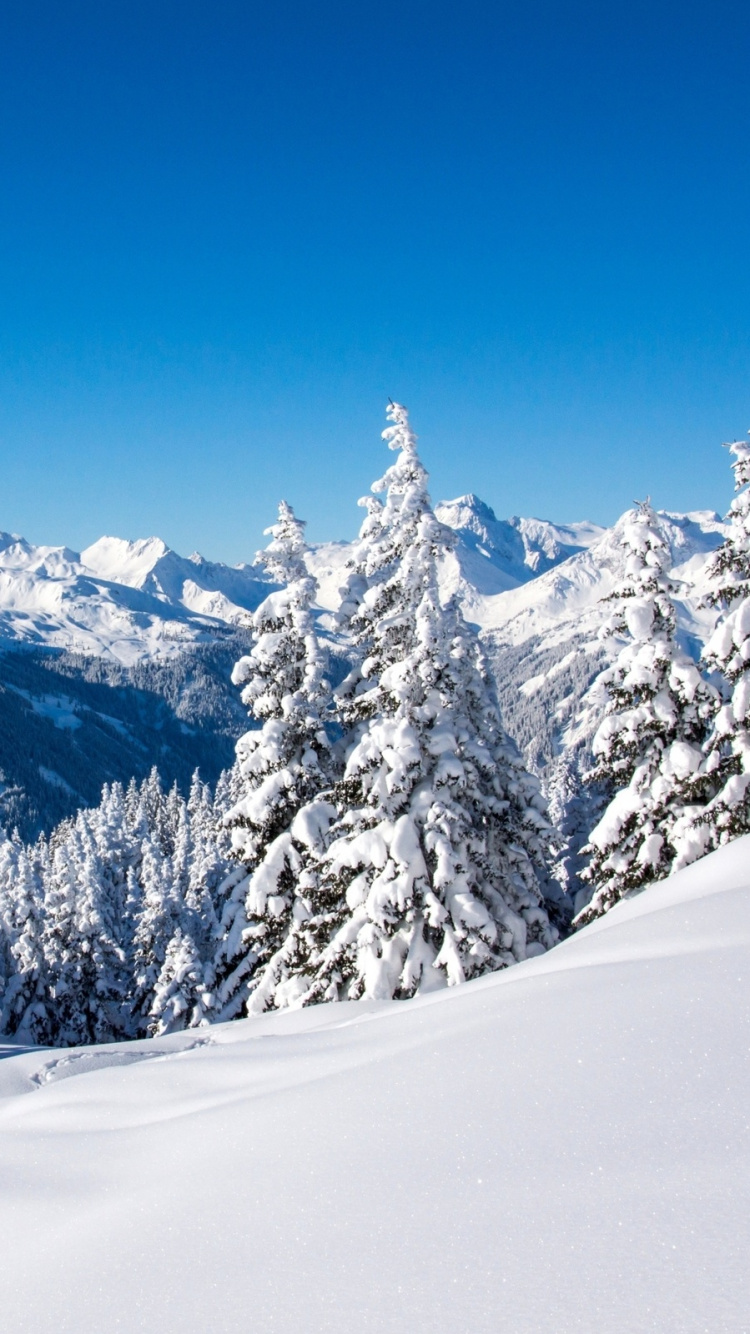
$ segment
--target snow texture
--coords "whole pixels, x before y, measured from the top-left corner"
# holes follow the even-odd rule
[[[148,1042],[63,1053],[5,1047],[0,1065],[0,1242],[4,1258],[3,1329],[9,1334],[74,1334],[235,1331],[248,1325],[276,1334],[357,1330],[369,1334],[474,1331],[478,1334],[743,1334],[750,1308],[750,1146],[747,1133],[750,1033],[750,839],[743,838],[625,903],[548,954],[477,981],[401,1004],[369,1002],[270,1015]]]

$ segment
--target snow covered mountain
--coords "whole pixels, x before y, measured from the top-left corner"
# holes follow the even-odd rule
[[[243,627],[270,587],[255,566],[231,566],[177,554],[157,537],[133,542],[106,536],[79,554],[65,547],[34,546],[16,535],[0,534],[0,821],[20,827],[27,837],[96,798],[103,780],[141,775],[156,761],[169,782],[198,764],[207,779],[229,760],[233,742],[243,729],[244,713],[229,679],[230,661],[244,650]],[[506,724],[548,788],[557,757],[584,749],[593,724],[580,704],[607,651],[595,637],[608,608],[600,601],[612,588],[621,558],[617,531],[584,522],[565,526],[535,519],[498,520],[490,507],[473,495],[438,505],[439,518],[456,531],[456,546],[441,572],[445,594],[458,592],[469,618],[480,626],[496,675]],[[706,558],[722,539],[723,525],[715,513],[665,514],[682,595],[678,610],[685,642],[695,653],[713,621],[697,605]],[[309,561],[320,585],[320,608],[335,609],[353,544],[334,542],[315,546]]]
[[[491,508],[475,495],[467,495],[451,501],[440,502],[435,508],[436,516],[457,534],[456,552],[444,574],[445,590],[459,588],[464,599],[472,608],[480,607],[481,601],[520,587],[575,555],[586,550],[607,531],[587,521],[566,526],[557,525],[545,520],[521,518],[498,520]],[[320,602],[327,610],[338,606],[338,590],[343,582],[352,544],[338,542],[317,545],[310,563],[320,586]]]
[[[251,565],[228,566],[199,556],[181,557],[157,537],[134,541],[105,536],[79,554],[65,547],[34,546],[18,536],[0,533],[0,644],[44,646],[103,656],[128,664],[149,656],[170,654],[195,642],[209,642],[225,629],[244,625],[269,588],[260,571]],[[616,571],[616,533],[587,522],[563,526],[537,519],[515,518],[502,522],[476,495],[438,504],[436,514],[457,533],[456,549],[443,573],[445,592],[459,591],[472,619],[506,643],[519,644],[539,633],[565,638],[565,626],[588,616],[609,590]],[[716,514],[701,512],[688,515],[667,515],[677,572],[689,589],[697,582],[705,556],[721,539],[722,525]],[[319,581],[321,607],[334,609],[351,550],[350,543],[330,542],[315,547],[310,563]]]
[[[482,626],[484,639],[498,680],[506,722],[535,767],[541,768],[574,738],[579,706],[590,681],[606,660],[610,649],[596,637],[611,608],[605,600],[625,571],[619,521],[612,529],[604,530],[592,544],[536,578],[506,592],[487,596],[467,588],[463,599],[469,615]],[[723,540],[725,529],[720,517],[710,510],[683,514],[660,511],[675,561],[671,575],[678,592],[676,599],[679,626],[685,647],[696,657],[715,621],[715,614],[700,607],[705,567],[711,554]]]
[[[186,559],[171,551],[159,538],[133,542],[105,537],[80,554],[65,547],[34,546],[18,535],[0,534],[0,644],[38,646],[101,655],[128,665],[147,656],[171,654],[190,644],[215,639],[222,626],[240,626],[261,600],[267,587],[248,566],[232,567],[211,563],[196,555]]]
[[[457,558],[463,580],[480,594],[490,595],[518,587],[589,547],[601,537],[605,529],[586,521],[566,526],[556,525],[546,520],[513,517],[508,520],[498,520],[490,507],[472,493],[454,501],[440,502],[435,511],[438,518],[458,534]]]
[[[4,1048],[0,1065],[0,1240],[6,1271],[2,1327],[10,1334],[236,1330],[251,1322],[270,1334],[322,1334],[333,1329],[399,1334],[408,1330],[481,1334],[635,1334],[742,1334],[750,1307],[747,1102],[750,1091],[747,971],[750,960],[750,838],[743,838],[628,902],[545,955],[475,982],[406,1002],[327,1004],[136,1043],[57,1050]]]

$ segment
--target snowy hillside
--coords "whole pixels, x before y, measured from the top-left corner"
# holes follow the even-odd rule
[[[750,838],[744,838],[627,903],[547,955],[462,987],[403,1003],[328,1005],[127,1046],[13,1053],[0,1063],[1,1242],[7,1274],[2,1321],[7,1334],[238,1330],[247,1324],[277,1334],[334,1330],[585,1334],[742,1334],[750,1305],[747,1103],[750,1092],[747,970],[750,965]]]

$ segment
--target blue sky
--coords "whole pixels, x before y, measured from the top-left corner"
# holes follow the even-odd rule
[[[737,3],[460,3],[235,3],[231,0],[6,1],[0,13],[0,528],[80,548],[104,532],[132,537],[157,533],[179,549],[235,561],[251,557],[282,495],[308,520],[312,539],[351,536],[362,518],[355,502],[389,461],[379,438],[388,394],[410,406],[436,499],[475,490],[499,512],[610,522],[637,496],[670,508],[727,507],[732,490],[723,442],[750,428],[750,188],[749,9]]]

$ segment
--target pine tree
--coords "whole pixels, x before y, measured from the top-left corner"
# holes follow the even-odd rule
[[[155,985],[149,1013],[149,1033],[156,1035],[205,1024],[212,1021],[215,998],[215,969],[214,962],[218,933],[214,896],[228,869],[226,859],[221,857],[211,837],[213,812],[209,792],[195,773],[188,803],[182,803],[171,866],[172,892],[179,905],[179,916]]]
[[[91,829],[92,814],[80,813],[68,838],[55,852],[47,889],[44,935],[49,981],[49,993],[53,1008],[53,1040],[60,1045],[110,1041],[128,1036],[127,1009],[129,982],[125,952],[121,946],[122,905],[120,895],[113,892],[111,879],[105,874]]]
[[[337,819],[298,886],[294,929],[287,941],[283,987],[264,993],[265,1003],[276,1006],[348,998],[405,996],[497,969],[548,947],[557,938],[545,912],[536,868],[543,864],[548,830],[537,786],[502,728],[495,695],[474,631],[465,623],[455,598],[442,606],[438,584],[439,563],[452,547],[452,533],[436,520],[427,494],[427,479],[404,408],[393,403],[384,437],[398,458],[373,489],[385,493],[385,504],[370,504],[344,597],[341,621],[348,626],[357,662],[336,695],[344,736],[345,771],[330,793]]]
[[[47,971],[43,943],[44,913],[43,885],[29,852],[15,835],[3,844],[3,870],[4,892],[2,896],[3,933],[5,937],[8,960],[6,982],[0,1019],[0,1033],[16,1036],[17,1040],[39,1043],[48,1042],[50,1030],[50,1010],[47,987]]]
[[[616,607],[603,632],[624,641],[615,663],[600,674],[590,692],[590,700],[606,701],[605,715],[592,743],[595,764],[587,779],[610,791],[611,800],[590,835],[584,851],[590,857],[581,878],[594,888],[593,898],[576,917],[578,927],[601,915],[625,895],[669,874],[675,867],[683,821],[706,800],[708,791],[702,749],[716,706],[716,695],[693,660],[679,647],[673,596],[677,589],[669,577],[672,559],[669,542],[648,500],[625,514],[618,525],[625,556],[625,578],[610,596]]]
[[[1,1016],[7,991],[16,971],[15,962],[11,947],[13,937],[11,888],[15,879],[18,856],[18,846],[7,835],[5,829],[0,826],[0,1014]]]
[[[219,1016],[229,1018],[240,1012],[246,1001],[253,969],[263,969],[282,947],[294,920],[296,888],[303,869],[304,846],[294,836],[294,821],[300,810],[314,801],[326,783],[330,764],[329,742],[323,716],[330,690],[325,679],[325,655],[316,631],[312,609],[318,586],[305,565],[304,525],[285,502],[280,503],[278,522],[267,531],[273,539],[257,559],[269,577],[282,586],[266,598],[252,617],[253,650],[236,664],[232,678],[257,725],[238,741],[236,766],[243,791],[225,819],[231,830],[234,854],[243,867],[243,874],[232,878],[222,916],[222,939],[217,956]]]
[[[138,877],[140,888],[138,899],[138,914],[133,934],[132,951],[131,1024],[133,1036],[146,1036],[153,1018],[152,1011],[156,989],[165,964],[168,949],[182,921],[182,905],[175,890],[172,864],[170,858],[165,856],[158,840],[154,836],[144,840],[141,865]]]
[[[750,830],[750,488],[750,443],[738,440],[727,446],[732,456],[736,495],[727,517],[730,528],[725,541],[715,554],[708,569],[709,590],[704,604],[719,610],[720,618],[704,649],[703,659],[707,670],[713,673],[722,694],[706,745],[705,771],[712,788],[711,801],[683,824],[685,863]]]
[[[154,985],[153,997],[149,1011],[148,1033],[152,1036],[157,1036],[210,1022],[212,999],[211,981],[206,979],[206,966],[191,935],[178,925],[168,944],[164,961]]]

